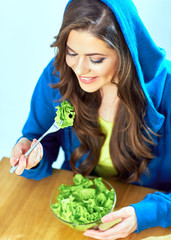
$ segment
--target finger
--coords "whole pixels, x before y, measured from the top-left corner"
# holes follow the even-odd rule
[[[31,144],[30,140],[27,140],[29,139],[23,137],[23,139],[22,137],[14,147],[11,153],[10,160],[10,162],[12,166],[16,166],[18,163],[20,159],[20,158],[22,155],[23,154],[29,149]]]
[[[17,175],[21,175],[23,172],[26,166],[26,159],[25,155],[22,155],[19,161],[18,167],[17,168],[15,172]]]
[[[37,141],[37,139],[33,139],[32,143],[31,144],[31,148]]]
[[[13,149],[11,153],[10,159],[10,163],[13,167],[14,166],[18,163],[21,156],[23,154],[22,151],[18,146],[17,144]]]
[[[128,227],[127,223],[123,222],[121,223],[120,223],[114,227],[110,229],[105,231],[93,230],[88,230],[83,234],[86,236],[87,236],[97,239],[116,239],[125,237],[129,235],[129,233],[127,231]]]
[[[16,166],[18,164],[20,157],[11,156],[13,157],[10,158],[10,162],[11,166]]]
[[[42,159],[43,155],[43,147],[41,143],[40,144],[40,155],[41,159],[40,160]]]
[[[35,166],[39,163],[43,155],[43,149],[41,144],[39,143],[35,148],[30,154],[28,160],[27,166],[26,169],[30,169]],[[35,138],[32,143],[33,146],[37,140]]]
[[[129,214],[133,210],[129,207],[128,207],[121,209],[121,211],[119,212],[124,213],[124,211],[127,215],[131,215],[126,218],[122,220],[122,222],[116,225],[108,230],[104,231],[91,230],[87,230],[85,233],[85,235],[93,238],[100,239],[118,239],[118,237],[121,238],[128,236],[128,235],[136,230],[136,221],[134,217],[134,213],[133,215]]]
[[[126,207],[124,208],[123,208],[117,211],[113,212],[110,213],[104,216],[101,220],[103,223],[112,221],[117,219],[120,218],[122,219],[128,216],[128,212]]]
[[[36,159],[38,154],[38,144],[29,155],[28,158],[26,169],[28,169],[32,168],[35,164]],[[31,145],[31,147],[35,144],[37,140],[35,139],[34,139]]]
[[[37,146],[37,154],[35,158],[35,160],[33,166],[33,167],[37,165],[40,161],[42,157],[42,151],[40,142]]]
[[[104,231],[108,229],[121,222],[122,220],[122,218],[118,218],[109,222],[99,224],[98,229]]]

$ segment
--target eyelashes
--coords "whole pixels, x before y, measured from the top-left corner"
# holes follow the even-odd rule
[[[73,57],[78,55],[75,53],[71,53],[67,50],[66,49],[66,54],[72,57],[73,55]]]
[[[106,58],[101,58],[98,60],[93,60],[90,56],[89,58],[91,63],[95,64],[99,64],[103,62],[105,59]],[[74,57],[78,55],[75,53],[71,53],[67,50],[69,49],[66,50],[66,55],[71,56],[69,57]]]
[[[98,64],[102,63],[105,59],[106,58],[101,58],[101,59],[94,61],[96,60],[92,60],[89,56],[90,61],[94,64]]]

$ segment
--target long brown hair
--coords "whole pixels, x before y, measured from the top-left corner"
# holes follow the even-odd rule
[[[118,70],[117,72],[119,81],[117,85],[119,101],[112,134],[110,142],[110,153],[112,161],[118,173],[118,177],[124,181],[131,182],[139,179],[141,175],[146,169],[149,162],[153,157],[152,151],[153,139],[151,136],[152,131],[147,126],[145,122],[145,118],[147,103],[139,81],[135,67],[129,50],[116,19],[110,8],[99,0],[73,0],[68,5],[65,11],[62,25],[58,35],[55,38],[55,42],[50,46],[57,47],[58,51],[54,63],[55,69],[53,74],[60,73],[60,82],[53,85],[53,88],[59,88],[62,98],[61,100],[68,99],[75,108],[76,116],[74,124],[74,128],[81,144],[72,154],[70,161],[71,166],[74,172],[79,172],[87,176],[94,168],[98,162],[100,154],[101,148],[105,140],[105,136],[100,129],[98,121],[98,111],[102,101],[100,91],[92,93],[88,93],[82,90],[74,73],[71,68],[67,65],[65,60],[66,50],[66,44],[68,36],[71,30],[84,30],[88,31],[96,37],[106,42],[109,48],[115,49],[118,57]],[[80,160],[86,154],[86,158],[82,163],[78,164]]]

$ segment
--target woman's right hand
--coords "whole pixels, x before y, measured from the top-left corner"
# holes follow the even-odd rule
[[[23,173],[24,169],[29,169],[34,167],[39,163],[42,158],[43,154],[43,148],[40,142],[29,155],[27,159],[24,154],[30,149],[30,147],[38,140],[34,139],[32,142],[26,138],[22,137],[14,147],[11,154],[10,161],[11,165],[13,166],[17,166],[17,168],[15,171],[15,172],[17,175],[21,175]]]

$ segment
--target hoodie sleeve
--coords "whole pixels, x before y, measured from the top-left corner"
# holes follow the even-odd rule
[[[171,226],[171,192],[165,193],[160,192],[156,192],[152,194],[149,194],[141,201],[138,203],[130,205],[133,206],[135,210],[137,218],[137,224],[138,224],[136,232],[137,233],[148,228],[160,226],[165,228]]]
[[[52,75],[53,67],[52,60],[44,70],[39,80],[38,81],[33,93],[31,103],[30,112],[27,120],[22,130],[23,136],[27,138],[32,141],[35,137],[37,139],[48,130],[51,125],[53,124],[56,113],[55,106],[53,105],[54,99],[54,95],[56,101],[59,96],[58,90],[54,90],[50,87],[50,83],[58,81],[58,78]],[[43,157],[38,166],[29,170],[25,170],[21,176],[32,179],[39,180],[52,174],[52,169],[51,165],[56,159],[58,154],[59,148],[59,134],[61,134],[57,132],[48,135],[40,142],[43,146]],[[55,93],[52,91],[56,91]]]

